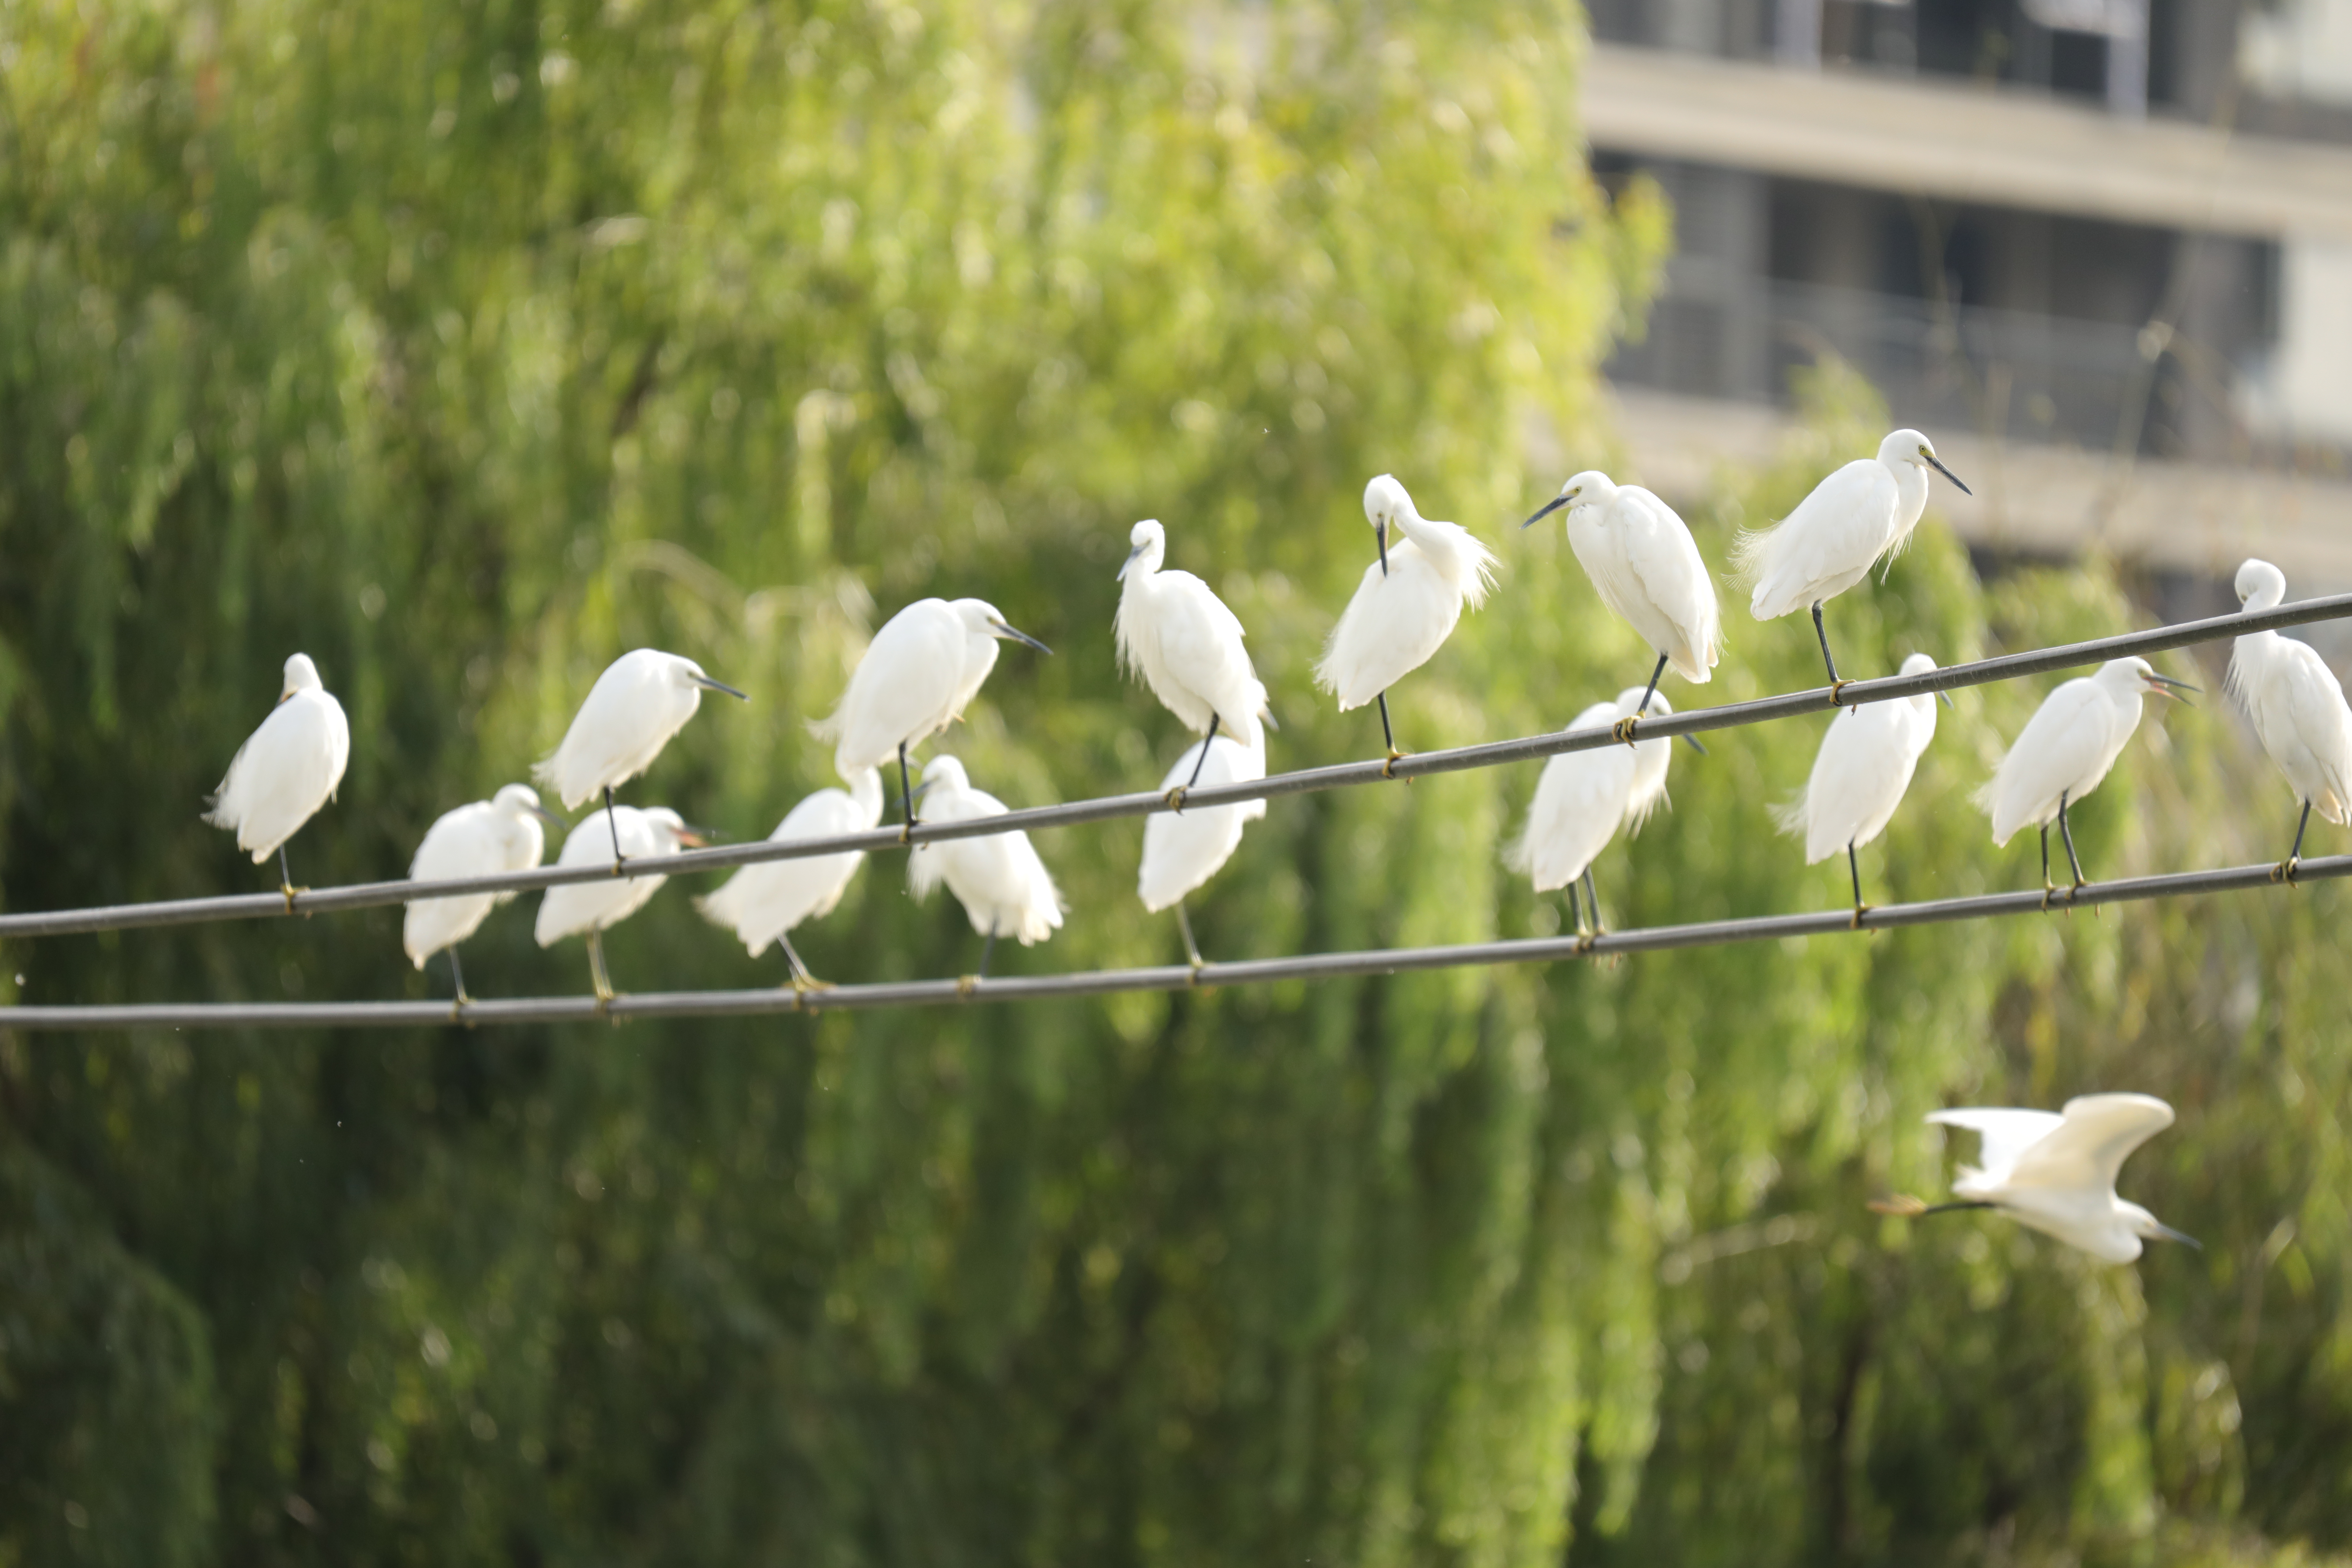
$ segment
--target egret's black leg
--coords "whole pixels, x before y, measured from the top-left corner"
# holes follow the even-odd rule
[[[2067,792],[2062,791],[2058,820],[2074,883],[2070,892],[2070,903],[2085,881],[2072,840],[2069,822]]]
[[[2047,910],[2049,899],[2054,889],[2049,872],[2048,826],[2045,822],[2039,829],[2042,864],[2042,872],[2044,887],[2042,908]]]
[[[911,789],[906,744],[902,742],[898,748],[898,770],[901,775],[902,841],[910,834],[912,826],[918,825]]]
[[[608,819],[608,831],[611,835],[616,872],[625,858],[620,848],[616,820],[614,815],[614,801],[612,788],[608,785],[604,788],[604,793]]]
[[[1853,841],[1850,840],[1846,846],[1853,885],[1854,910],[1858,925],[1860,915],[1869,907],[1864,903],[1859,879],[1858,866]]]
[[[984,979],[987,975],[993,946],[997,938],[997,928],[992,922],[984,942],[982,956],[977,973],[977,977]]]
[[[1637,718],[1645,715],[1648,702],[1654,694],[1660,680],[1668,665],[1668,656],[1661,653],[1633,717]]]
[[[1817,636],[1833,691],[1843,684],[1838,675],[1826,637],[1823,622],[1822,603],[1816,602],[1811,606],[1811,616],[1816,628]]]
[[[615,994],[610,983],[601,946],[601,930],[593,928],[587,934],[587,945],[592,971],[592,982],[600,1007],[614,999]]]
[[[815,978],[790,942],[788,933],[779,933],[779,940],[792,970],[791,988],[796,993],[832,988],[830,984]]]
[[[1567,887],[1571,927],[1580,938],[1585,934],[1585,921],[1580,904],[1576,881],[1572,879]]]
[[[462,971],[457,948],[453,945],[446,950],[452,968],[456,1002],[461,1005],[472,1000],[467,994],[463,983]]]
[[[1204,966],[1204,961],[1200,952],[1191,928],[1185,906],[1180,898],[1176,905],[1176,911],[1190,965],[1196,971]]]
[[[1213,711],[1212,723],[1201,745],[1192,773],[1183,787],[1186,791],[1197,784],[1213,741],[1218,732],[1221,716]]]
[[[1387,749],[1388,759],[1391,763],[1403,755],[1394,745],[1391,725],[1384,691],[1376,698],[1382,723],[1384,742]],[[1388,773],[1384,766],[1384,775]]]
[[[291,881],[285,845],[282,841],[278,851],[281,868],[281,893],[286,897],[290,913],[297,890]]]
[[[2294,840],[2289,855],[2279,872],[2282,879],[2289,882],[2294,882],[2299,863],[2300,850],[2312,808],[2307,798],[2303,805]]]
[[[1591,917],[1591,930],[1594,935],[1605,934],[1605,928],[1589,864],[1582,874]]]

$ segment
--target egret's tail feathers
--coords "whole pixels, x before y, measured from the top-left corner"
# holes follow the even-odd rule
[[[1662,785],[1653,794],[1631,803],[1622,822],[1622,828],[1630,836],[1637,836],[1642,827],[1662,806],[1671,810],[1671,802],[1668,790]]]
[[[1472,570],[1468,581],[1464,584],[1462,590],[1466,605],[1473,610],[1480,609],[1494,586],[1500,566],[1499,558],[1480,541],[1465,531],[1466,552]]]
[[[1740,586],[1752,588],[1759,585],[1776,562],[1776,537],[1780,530],[1776,523],[1756,530],[1741,529],[1737,531],[1732,549],[1733,570],[1730,581]]]
[[[1505,863],[1507,868],[1521,874],[1533,875],[1534,855],[1532,821],[1505,847]]]
[[[1779,832],[1784,836],[1801,838],[1805,837],[1808,826],[1807,813],[1809,787],[1784,802],[1770,805],[1769,809]]]

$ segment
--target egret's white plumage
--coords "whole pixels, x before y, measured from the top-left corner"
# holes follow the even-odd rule
[[[1936,697],[1923,695],[1849,708],[1833,718],[1824,735],[1806,787],[1791,803],[1774,811],[1782,831],[1804,839],[1806,864],[1815,864],[1843,848],[1865,846],[1880,835],[1897,808],[1937,727]],[[1903,677],[1922,674],[1937,668],[1930,655],[1914,652],[1899,668]]]
[[[1664,501],[1643,487],[1617,484],[1602,472],[1586,471],[1568,479],[1556,498],[1522,526],[1530,526],[1552,510],[1566,506],[1565,531],[1570,547],[1606,607],[1630,625],[1662,659],[1687,680],[1706,684],[1721,653],[1720,614],[1714,583],[1685,522]]]
[[[2179,684],[2159,675],[2142,658],[2124,658],[2109,661],[2092,675],[2061,683],[2044,700],[1975,799],[1990,816],[1993,843],[2000,847],[2022,827],[2046,827],[2105,778],[2141,720],[2144,693],[2169,694],[2165,688]]]
[[[1508,865],[1529,875],[1536,892],[1571,887],[1622,829],[1636,831],[1664,797],[1673,742],[1661,738],[1554,755],[1545,763],[1522,834],[1507,853]],[[1593,704],[1573,718],[1566,731],[1609,731],[1621,720],[1634,715],[1644,688],[1630,687],[1612,700]],[[1649,704],[1654,712],[1672,713],[1664,695],[1652,694]]]
[[[1924,434],[1909,428],[1895,430],[1882,441],[1875,458],[1851,461],[1826,477],[1786,518],[1766,530],[1742,532],[1735,547],[1735,561],[1740,580],[1752,584],[1751,615],[1761,621],[1811,608],[1832,683],[1839,681],[1820,622],[1820,605],[1860,582],[1878,561],[1900,552],[1922,514],[1928,490],[1927,468],[1933,466],[1966,494],[1968,489],[1940,463]]]
[[[865,856],[861,850],[835,854],[761,863],[742,868],[718,889],[695,900],[696,908],[714,923],[733,931],[754,957],[806,921],[824,917],[837,905]],[[798,802],[769,837],[772,842],[825,838],[875,828],[880,820],[883,800],[881,779],[876,769],[858,771],[848,792],[835,788],[819,789]]]
[[[237,846],[257,864],[265,860],[334,795],[350,757],[350,731],[339,701],[323,688],[315,666],[307,655],[296,653],[285,662],[281,692],[277,706],[236,753],[203,818],[212,826],[236,831]]]
[[[1978,1165],[1961,1168],[1952,1186],[1958,1197],[1984,1205],[2109,1263],[2127,1263],[2141,1257],[2144,1237],[2194,1242],[2160,1223],[2143,1206],[2120,1199],[2114,1190],[2121,1164],[2137,1147],[2175,1121],[2173,1110],[2164,1100],[2138,1093],[2100,1093],[2070,1099],[2061,1113],[2007,1108],[1964,1108],[1931,1112],[1927,1121],[1975,1131],[1981,1137]]]
[[[959,719],[996,664],[999,640],[1016,640],[1045,652],[1045,645],[1010,626],[995,607],[975,597],[950,601],[929,597],[906,605],[877,631],[854,671],[835,712],[814,727],[819,735],[835,741],[835,768],[845,782],[897,756],[901,763],[901,791],[905,791],[905,752]]]
[[[545,891],[535,926],[535,939],[543,949],[568,936],[583,933],[589,940],[593,975],[600,999],[612,995],[601,957],[601,933],[640,910],[666,882],[665,875],[642,875],[557,886]],[[619,806],[591,814],[571,830],[557,859],[560,866],[610,864],[617,858],[636,860],[669,857],[703,842],[672,809]]]
[[[1152,815],[1146,821],[1138,883],[1139,895],[1148,911],[1164,911],[1205,883],[1237,849],[1246,823],[1265,817],[1268,803],[1260,799],[1226,805],[1202,807]],[[1164,790],[1185,785],[1198,769],[1197,786],[1209,787],[1260,780],[1266,774],[1262,729],[1254,747],[1222,735],[1209,738],[1186,750],[1163,782]]]
[[[555,752],[534,768],[534,777],[541,786],[553,790],[568,810],[644,773],[698,709],[703,689],[718,690],[740,699],[744,694],[710,679],[694,660],[648,647],[622,655],[600,675]]]
[[[1025,833],[1015,831],[986,837],[918,844],[909,857],[909,889],[919,900],[943,882],[964,907],[974,931],[983,935],[1015,937],[1025,946],[1045,940],[1063,923],[1064,906],[1057,889]],[[972,787],[961,760],[943,753],[931,759],[923,773],[926,821],[951,822],[1003,815],[1007,808],[994,796]]]
[[[543,812],[537,794],[527,785],[513,783],[501,788],[490,800],[471,803],[445,813],[431,825],[415,852],[409,872],[411,880],[437,880],[505,874],[538,867],[544,854]],[[511,892],[419,900],[406,904],[403,931],[404,952],[420,971],[434,953],[455,948],[477,931],[493,908],[514,898]]]
[[[1130,533],[1131,551],[1119,573],[1122,587],[1114,628],[1121,666],[1140,676],[1162,704],[1193,732],[1210,732],[1213,722],[1249,746],[1266,703],[1266,690],[1254,672],[1240,620],[1202,579],[1186,571],[1163,569],[1165,533],[1157,520],[1136,522]]]
[[[2336,826],[2352,826],[2352,713],[2338,680],[2315,649],[2273,630],[2240,636],[2235,641],[2227,683],[2244,707],[2263,746],[2305,805]],[[2279,568],[2260,560],[2247,560],[2237,573],[2235,587],[2247,611],[2273,608],[2285,598],[2286,582]]]
[[[1341,712],[1373,702],[1395,681],[1430,658],[1458,623],[1464,606],[1479,607],[1491,586],[1497,562],[1483,543],[1456,523],[1423,519],[1401,482],[1386,473],[1369,481],[1363,505],[1386,559],[1370,565],[1334,631],[1315,672],[1318,686],[1335,694]],[[1402,537],[1397,543],[1387,542],[1391,529]]]

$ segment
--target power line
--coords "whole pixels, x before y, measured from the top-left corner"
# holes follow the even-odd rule
[[[1044,1000],[1134,992],[1163,992],[1522,963],[1855,932],[2044,912],[2044,895],[2028,890],[1889,906],[1856,914],[1843,910],[1640,929],[1586,938],[1555,937],[1403,949],[1383,949],[1209,963],[1198,971],[1172,965],[971,981],[949,979],[840,985],[803,997],[788,988],[642,994],[620,996],[603,1009],[589,996],[475,1001],[459,1016],[451,1002],[178,1004],[0,1007],[0,1027],[30,1031],[429,1026],[462,1021],[468,1026],[618,1022],[639,1018],[727,1016]],[[2086,884],[2071,900],[2063,889],[2045,905],[2053,916],[2078,908],[2280,886],[2279,867],[2258,865]],[[2352,855],[2304,859],[2296,871],[2297,882],[2352,878]]]
[[[685,875],[775,861],[1139,816],[1171,809],[1162,793],[1145,792],[1013,811],[999,816],[919,825],[908,838],[896,826],[823,838],[729,845],[611,866],[554,866],[496,876],[434,880],[391,880],[283,894],[259,893],[0,916],[0,939],[65,935],[116,930],[324,913],[470,894],[532,891],[622,876]],[[2352,593],[1945,668],[1916,675],[1849,681],[1834,695],[1829,687],[1642,720],[1638,731],[1645,739],[1693,734],[2009,679],[2252,633],[2352,616]],[[1265,779],[1191,790],[1183,804],[1194,809],[1528,762],[1619,743],[1609,731],[1559,731],[1412,755],[1394,762],[1358,762],[1269,775]]]

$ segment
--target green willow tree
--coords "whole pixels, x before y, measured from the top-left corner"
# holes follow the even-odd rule
[[[2326,989],[2339,892],[1577,966],[1006,1009],[479,1034],[0,1038],[0,1563],[1538,1563],[1957,1555],[2261,1556],[2266,1537],[2346,1540],[2341,1019]],[[1185,742],[1113,664],[1108,629],[1128,524],[1147,514],[1241,612],[1281,721],[1275,766],[1370,754],[1378,731],[1311,691],[1311,657],[1370,553],[1358,496],[1384,469],[1504,550],[1499,594],[1395,694],[1402,740],[1422,749],[1552,726],[1647,670],[1648,654],[1596,605],[1556,531],[1510,528],[1561,476],[1527,468],[1530,427],[1605,458],[1593,365],[1638,316],[1665,247],[1666,216],[1639,186],[1610,204],[1575,153],[1580,18],[1570,6],[757,5],[492,1],[89,8],[0,5],[0,889],[21,910],[269,885],[194,814],[297,647],[317,658],[356,732],[342,795],[291,847],[311,883],[396,875],[432,816],[524,773],[614,654],[671,647],[754,694],[700,716],[631,795],[754,836],[829,771],[810,734],[877,618],[922,594],[984,594],[1059,652],[1009,656],[951,744],[985,788],[1024,804],[1150,785]],[[1499,862],[1535,769],[1283,803],[1195,907],[1213,953],[1274,953],[1557,930]],[[2043,1100],[2127,1080],[2180,1102],[2184,1125],[2135,1163],[2136,1191],[2212,1248],[2109,1272],[1974,1220],[1909,1235],[1861,1200],[1940,1177],[1919,1113],[1958,1096]],[[445,972],[408,972],[394,911],[13,947],[0,980],[27,1000],[444,994]],[[1675,762],[1675,810],[1602,863],[1603,897],[1625,925],[1819,905],[1842,884],[1770,837],[1767,805],[1803,778],[1818,727],[1785,724]],[[2097,572],[1979,587],[1963,552],[1932,524],[1885,583],[1840,602],[1857,664],[2059,639],[2123,625],[2126,601]],[[2263,775],[2210,710],[2138,742],[2078,830],[2101,869],[2216,858]],[[1949,717],[1871,875],[1883,898],[2008,885],[2030,862],[1990,854],[1965,797],[2039,692],[1996,689]],[[1030,971],[1167,960],[1175,934],[1133,901],[1133,822],[1041,838],[1074,912]],[[856,980],[956,973],[974,948],[958,910],[912,905],[887,856],[803,945],[822,973]],[[677,888],[612,939],[625,988],[780,981],[696,918]],[[1815,389],[1816,442],[1695,518],[1710,560],[1885,420],[1833,375]],[[537,952],[514,910],[468,948],[483,994],[584,988],[577,949]],[[1708,702],[1806,684],[1811,639],[1738,616]]]

